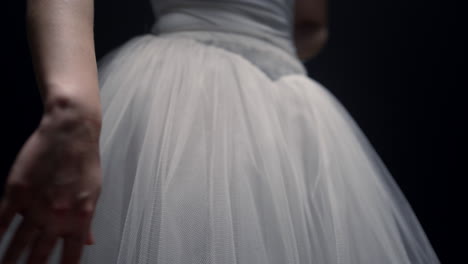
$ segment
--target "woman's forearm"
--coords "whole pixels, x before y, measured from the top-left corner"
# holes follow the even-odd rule
[[[101,117],[96,58],[95,54],[93,30],[94,17],[93,0],[28,0],[26,18],[27,22],[28,38],[38,85],[44,105],[45,114],[54,113],[61,118],[74,118],[78,120],[82,118],[91,120],[99,125]],[[59,113],[66,112],[66,114]]]
[[[298,57],[304,61],[313,57],[319,52],[326,43],[328,38],[328,6],[328,0],[295,0],[294,23],[294,40],[296,47]]]
[[[294,39],[295,44],[298,58],[299,57],[303,62],[317,55],[321,49],[325,46],[328,38],[328,29],[325,27],[318,27],[320,28],[313,27],[303,26],[305,27],[296,26],[295,30]]]

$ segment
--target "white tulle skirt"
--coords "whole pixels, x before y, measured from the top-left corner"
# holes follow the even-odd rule
[[[347,111],[321,84],[303,74],[286,74],[274,81],[247,59],[233,52],[186,38],[146,35],[136,37],[103,58],[99,65],[103,120],[101,150],[104,181],[92,228],[96,241],[95,245],[85,247],[81,264],[344,264],[431,264],[439,261],[409,204],[387,170]],[[55,249],[51,263],[58,263],[61,247],[61,242]],[[18,215],[9,231],[21,220]],[[0,249],[4,252],[5,238]],[[8,240],[12,232],[5,235]]]

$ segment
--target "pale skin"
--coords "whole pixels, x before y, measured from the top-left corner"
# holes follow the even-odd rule
[[[16,214],[24,216],[10,241],[1,263],[17,263],[20,254],[29,246],[28,264],[45,264],[58,239],[63,239],[64,246],[61,255],[61,264],[78,264],[84,245],[94,243],[90,224],[100,192],[102,179],[98,144],[101,125],[100,103],[93,35],[93,0],[28,0],[26,15],[29,41],[36,75],[44,105],[44,114],[38,127],[27,140],[20,151],[8,175],[4,195],[0,203],[0,240]]]
[[[64,247],[61,253],[61,264],[78,264],[81,258],[83,247],[95,243],[90,226],[101,190],[102,174],[99,153],[99,139],[101,127],[101,113],[93,32],[94,15],[93,0],[28,0],[26,17],[30,47],[37,80],[44,106],[44,114],[38,127],[27,140],[20,151],[8,175],[4,195],[0,202],[0,241],[10,225],[15,215],[19,214],[23,217],[10,242],[1,263],[6,264],[16,263],[25,249],[30,248],[27,264],[45,264],[59,239],[63,239]],[[326,0],[296,0],[296,14],[294,39],[300,59],[305,60],[315,56],[325,43],[327,38],[326,19]]]

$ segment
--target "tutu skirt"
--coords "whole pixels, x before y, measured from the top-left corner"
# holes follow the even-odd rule
[[[272,80],[261,68],[237,53],[173,34],[165,36],[145,35],[134,38],[105,56],[99,63],[103,124],[100,141],[103,175],[103,187],[92,224],[96,244],[85,247],[81,263],[86,264],[376,264],[431,264],[439,261],[412,209],[390,174],[359,128],[343,107],[325,87],[305,74],[293,73]],[[1,253],[21,217],[17,216],[7,232],[0,248]],[[50,262],[58,264],[62,246],[61,241],[55,249]]]

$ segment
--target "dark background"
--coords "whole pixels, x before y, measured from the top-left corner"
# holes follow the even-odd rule
[[[373,144],[408,199],[442,262],[447,263],[463,263],[466,248],[465,225],[461,212],[467,209],[463,180],[466,176],[466,152],[461,144],[466,142],[462,130],[466,117],[463,92],[467,87],[463,74],[465,47],[462,37],[465,33],[460,8],[447,1],[422,0],[408,1],[403,0],[383,1],[368,0],[356,1],[332,0],[329,5],[330,36],[327,45],[318,56],[306,63],[309,75],[326,86],[346,107]],[[14,160],[22,145],[37,126],[42,114],[42,105],[35,83],[26,39],[24,17],[25,1],[9,1],[4,4],[2,48],[1,63],[4,68],[1,111],[1,132],[2,148],[1,171],[3,183]],[[148,0],[115,0],[111,1],[96,1],[96,15],[95,26],[97,55],[98,59],[133,36],[146,33],[154,22]]]

